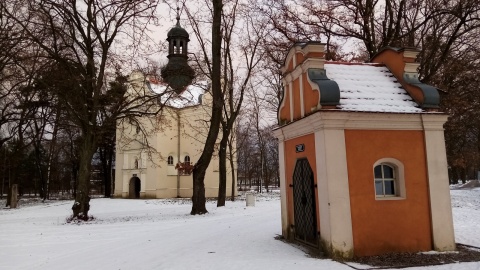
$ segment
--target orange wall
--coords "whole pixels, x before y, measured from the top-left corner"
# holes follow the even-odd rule
[[[403,51],[397,52],[393,50],[384,50],[373,58],[371,61],[373,63],[381,63],[386,65],[389,70],[393,73],[396,78],[413,98],[417,102],[423,103],[424,98],[421,89],[415,86],[406,83],[403,77],[405,66],[405,62],[415,62],[410,58],[404,58]]]
[[[293,208],[293,188],[289,186],[293,181],[293,174],[295,166],[297,159],[303,158],[307,158],[312,169],[314,176],[314,181],[317,185],[317,175],[315,153],[315,143],[314,134],[310,134],[304,136],[293,139],[286,141],[284,146],[285,156],[286,190],[287,188],[287,201],[288,223],[289,225],[294,223]],[[320,231],[319,222],[320,218],[318,214],[318,190],[315,188],[316,214],[317,212],[317,225],[318,231]],[[296,153],[295,148],[298,144],[305,144],[305,152]]]
[[[290,98],[293,98],[293,113],[294,119],[301,119],[301,107],[300,84],[300,78],[296,78],[292,83],[292,97],[289,96],[289,86],[285,87],[284,94],[284,99],[283,103],[284,105],[281,109],[279,113],[280,119],[284,119],[290,121]],[[309,115],[312,111],[312,107],[317,107],[319,98],[319,93],[317,90],[313,90],[307,78],[308,74],[304,73],[302,77],[302,81],[304,89],[304,94],[303,98],[304,102],[305,115]]]
[[[431,226],[429,206],[429,200],[423,131],[372,131],[346,130],[345,135],[352,221],[353,230],[354,252],[355,256],[363,256],[400,251],[408,251],[431,250],[432,246]],[[400,200],[375,200],[373,164],[381,158],[394,158],[402,162],[404,166],[406,199]]]
[[[290,121],[290,110],[294,109],[293,110],[293,118],[297,120],[302,117],[301,112],[301,101],[303,98],[304,106],[304,110],[305,115],[311,114],[312,108],[318,106],[319,97],[319,93],[317,90],[313,90],[308,81],[308,74],[304,72],[302,78],[303,88],[303,97],[300,96],[300,78],[295,78],[292,82],[292,96],[288,96],[288,85],[285,89],[284,96],[284,105],[281,109],[279,113],[279,118],[285,120]],[[291,72],[296,66],[293,66],[293,60],[295,57],[297,66],[302,64],[307,58],[319,58],[324,57],[324,52],[311,52],[304,56],[302,52],[296,52],[289,62],[285,64],[286,69],[285,73]],[[293,108],[290,108],[290,99],[292,99]]]
[[[296,119],[302,118],[301,117],[301,103],[300,98],[301,100],[300,93],[300,79],[298,78],[292,82],[292,87],[293,107],[293,118]]]
[[[296,62],[297,66],[302,63],[305,59],[303,54],[302,52],[298,52],[294,55],[296,55]]]
[[[279,114],[280,119],[290,121],[290,98],[291,98],[289,94],[289,87],[288,85],[284,87],[284,95],[282,103],[283,103],[283,107],[280,109]]]
[[[307,53],[305,56],[305,59],[312,58],[324,58],[325,54],[322,52],[309,52],[311,53]]]
[[[287,70],[285,71],[290,72],[292,71],[294,67],[293,66],[293,57],[288,63],[286,66],[287,66]]]
[[[389,69],[397,78],[398,79],[402,79],[402,76],[404,72],[405,66],[405,64],[403,60],[403,51],[399,52],[392,50],[385,50],[375,56],[374,57],[371,61],[373,63],[378,63],[385,64]]]
[[[313,89],[310,84],[308,80],[308,73],[304,73],[303,76],[304,96],[305,115],[309,115],[312,111],[312,107],[316,107],[319,103],[319,91]]]

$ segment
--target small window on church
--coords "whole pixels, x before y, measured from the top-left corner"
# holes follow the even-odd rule
[[[397,188],[396,187],[396,172],[395,167],[390,165],[391,164],[387,164],[381,163],[383,164],[378,165],[374,168],[375,178],[375,188],[376,196],[395,196]]]
[[[167,161],[168,165],[173,165],[174,162],[173,157],[174,156],[168,156]]]
[[[405,198],[406,194],[405,190],[404,167],[402,163],[398,160],[391,158],[385,158],[376,162],[373,169],[374,177],[374,183],[375,195],[377,200],[388,199],[401,199]]]
[[[187,162],[190,163],[190,156],[186,155],[184,159],[184,162],[187,163]]]

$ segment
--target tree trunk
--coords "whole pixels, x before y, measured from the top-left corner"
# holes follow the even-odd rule
[[[192,207],[191,214],[194,215],[201,214],[199,215],[204,214],[208,212],[205,205],[206,200],[205,195],[205,188],[204,181],[206,170],[202,168],[195,166],[195,167],[192,174],[193,174],[193,183],[194,187],[193,190],[192,203]]]
[[[9,200],[10,198],[10,208],[17,208],[18,204],[18,186],[19,185],[16,184],[12,185],[10,191],[11,189],[11,194]]]
[[[228,143],[229,149],[229,153],[230,157],[229,162],[230,160],[231,174],[232,178],[231,189],[231,201],[233,202],[235,199],[235,187],[236,189],[235,182],[235,169],[233,149],[232,141],[229,141]]]
[[[108,199],[111,195],[112,186],[111,185],[111,172],[113,160],[113,147],[111,147],[111,145],[106,144],[101,148],[104,148],[99,150],[102,169],[102,174],[104,189],[104,196]]]
[[[54,128],[52,135],[52,139],[50,145],[48,155],[47,171],[46,188],[45,186],[46,199],[49,199],[49,193],[50,183],[52,176],[52,172],[51,174],[52,168],[52,161],[54,157],[54,152],[56,148],[57,136],[60,117],[61,114],[60,109],[60,102],[57,106],[55,119]]]
[[[88,133],[84,134],[83,141],[79,157],[80,159],[78,181],[74,205],[72,207],[73,212],[72,219],[87,220],[89,219],[88,212],[90,207],[89,203],[90,199],[89,194],[90,177],[91,163],[93,155],[95,151],[95,145],[94,136]]]
[[[24,154],[24,150],[25,146],[23,143],[23,134],[19,133],[19,138],[16,142],[13,148],[12,153],[10,156],[9,165],[9,185],[6,204],[6,207],[15,208],[17,206],[12,207],[11,203],[12,193],[12,186],[17,184],[17,191],[21,187],[21,183],[18,182],[19,176],[20,164]]]
[[[9,186],[7,193],[7,197],[5,207],[7,207],[11,206],[11,200],[12,196],[11,187]]]
[[[37,138],[34,143],[35,162],[39,176],[40,182],[40,195],[43,201],[44,200],[46,199],[46,191],[45,193],[46,185],[46,181],[44,175],[44,173],[41,162],[42,164],[41,147],[41,142],[39,138]]]
[[[113,149],[109,149],[108,153],[107,164],[108,165],[105,171],[104,170],[105,188],[105,197],[110,198],[112,193],[112,173],[111,175],[113,161],[114,153]]]
[[[11,170],[9,174],[9,186],[8,190],[6,203],[6,207],[15,208],[18,206],[16,204],[12,205],[11,203],[14,196],[17,196],[17,194],[13,194],[13,188],[15,185],[15,192],[19,191],[18,190],[17,178],[18,166],[19,165],[14,165],[10,164],[13,168],[11,168]],[[15,161],[16,157],[16,155],[14,158]],[[14,162],[17,164],[18,164],[18,162]]]
[[[205,206],[205,188],[204,181],[206,170],[209,165],[214,151],[215,143],[217,139],[219,131],[220,123],[222,117],[223,97],[221,86],[221,43],[222,39],[221,34],[221,16],[223,5],[221,0],[213,0],[213,12],[212,35],[212,94],[213,100],[209,131],[207,137],[204,148],[200,157],[193,170],[193,187],[192,206],[191,215],[204,214],[208,212]]]
[[[218,194],[217,207],[220,207],[225,206],[226,194],[226,189],[227,173],[226,166],[227,150],[226,152],[229,133],[226,129],[225,126],[222,131],[222,138],[220,143],[219,152],[219,187]],[[222,123],[223,126],[226,123]]]

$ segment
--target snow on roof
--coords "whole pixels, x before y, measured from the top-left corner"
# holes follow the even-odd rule
[[[149,89],[158,94],[165,93],[160,97],[160,102],[168,106],[176,108],[183,108],[197,105],[201,103],[201,96],[205,93],[206,83],[202,82],[196,85],[191,85],[186,88],[181,94],[178,94],[170,88],[167,91],[167,86],[161,82],[152,78],[146,81],[146,83]]]
[[[337,82],[340,90],[340,103],[339,107],[341,110],[352,111],[396,112],[403,113],[417,113],[422,111],[414,101],[389,70],[384,66],[380,66],[377,64],[354,64],[332,63],[325,63],[325,69],[328,78]]]

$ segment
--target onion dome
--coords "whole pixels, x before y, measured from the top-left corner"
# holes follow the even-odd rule
[[[188,49],[189,35],[185,29],[180,26],[180,18],[178,14],[178,7],[177,10],[177,23],[174,27],[170,29],[167,35],[167,40],[169,43],[169,53],[167,57],[169,60],[166,66],[162,68],[161,75],[164,80],[173,90],[179,94],[184,91],[187,86],[191,83],[195,75],[194,71],[188,64]]]

